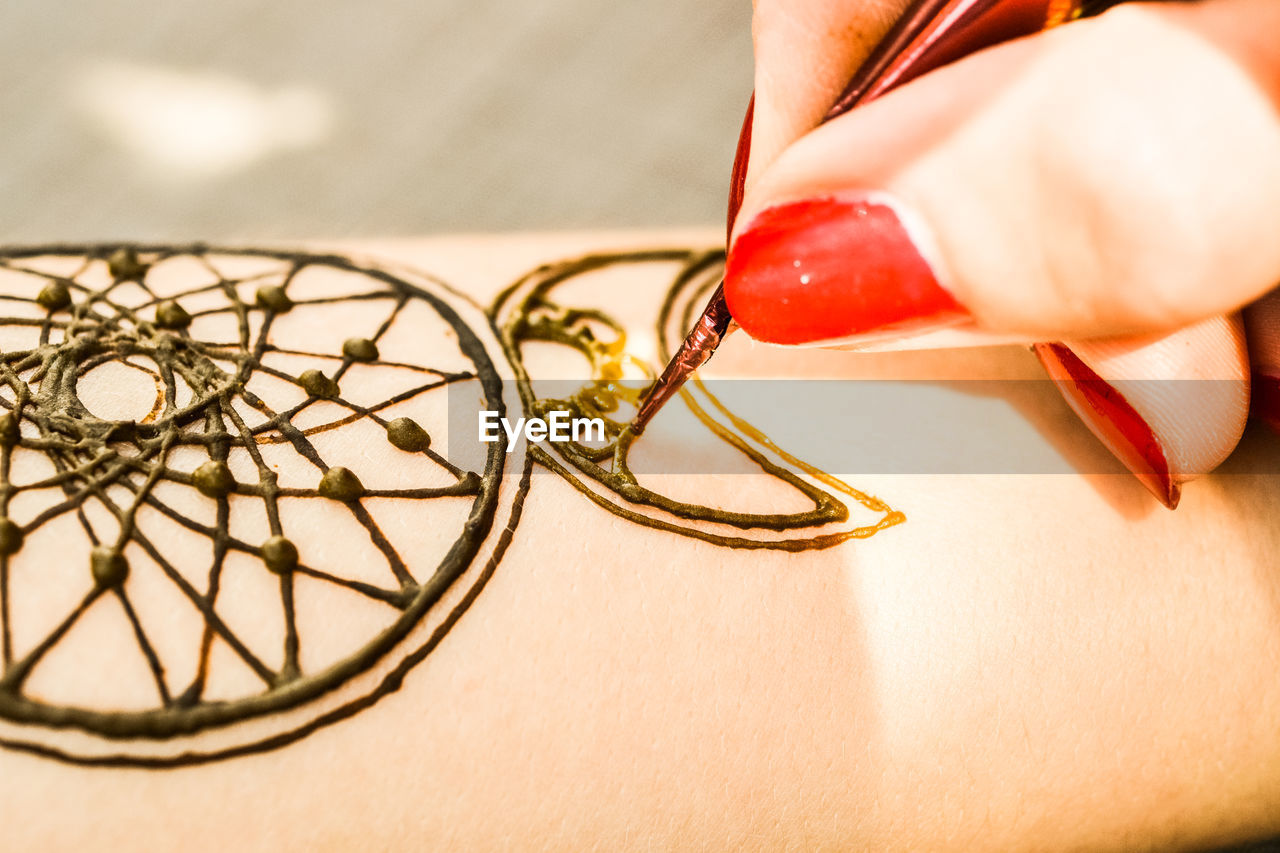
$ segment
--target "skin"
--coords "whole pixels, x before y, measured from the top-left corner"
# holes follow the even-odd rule
[[[907,521],[864,540],[805,554],[730,550],[636,526],[591,504],[558,476],[536,475],[510,550],[475,604],[398,692],[341,724],[270,753],[170,771],[88,769],[0,749],[0,819],[13,849],[183,849],[822,849],[929,850],[1192,849],[1280,832],[1280,603],[1273,570],[1279,503],[1273,476],[1220,473],[1189,486],[1177,515],[1160,510],[1128,476],[873,476],[836,472],[905,513]],[[537,263],[600,248],[716,244],[715,232],[696,234],[446,238],[360,248],[434,273],[483,303]],[[1034,359],[1018,347],[878,355],[769,349],[733,338],[712,365],[714,376],[1019,379],[1037,376]],[[1080,469],[1098,470],[1105,453],[1048,389],[1009,417],[1030,420],[1040,438]],[[580,287],[630,327],[648,328],[668,280],[637,271]],[[740,507],[760,484],[743,475],[690,477],[674,485],[709,503]],[[342,514],[341,507],[312,501],[298,542],[323,539]],[[373,453],[375,471],[401,457],[337,430],[333,453]],[[1246,472],[1275,453],[1254,435],[1228,466]],[[24,546],[56,566],[58,543],[33,539]],[[410,536],[422,519],[406,508],[390,536]],[[308,331],[341,342],[351,320],[335,315],[335,327]],[[121,385],[96,398],[126,407],[131,393]],[[139,606],[161,604],[160,590],[138,588]],[[350,626],[340,617],[322,632],[338,640]],[[553,376],[565,367],[553,360],[535,368]],[[662,442],[662,420],[644,440]],[[280,457],[282,479],[298,463]]]
[[[890,194],[920,219],[919,243],[942,283],[974,315],[975,333],[1031,341],[1063,341],[1103,379],[1235,380],[1236,398],[1190,409],[1161,393],[1136,391],[1131,402],[1161,442],[1175,480],[1186,480],[1214,467],[1235,447],[1243,428],[1250,373],[1280,376],[1280,352],[1269,329],[1279,297],[1269,293],[1280,280],[1280,47],[1268,36],[1280,27],[1280,7],[1270,0],[1207,0],[1195,3],[1126,3],[1102,15],[980,52],[816,129],[820,117],[905,3],[900,0],[760,0],[755,4],[756,106],[746,196],[733,233],[740,234],[762,210],[779,203],[868,189]]]

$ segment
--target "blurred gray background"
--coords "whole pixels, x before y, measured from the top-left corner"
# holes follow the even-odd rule
[[[7,0],[0,4],[0,243],[74,239],[268,239],[425,234],[452,231],[709,224],[722,219],[732,151],[751,86],[750,0],[653,0],[615,4],[596,0],[369,0],[365,2],[126,0],[104,3]]]

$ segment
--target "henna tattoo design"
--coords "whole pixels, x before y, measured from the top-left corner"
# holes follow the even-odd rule
[[[608,417],[644,391],[620,381],[628,347],[624,325],[599,308],[562,307],[556,288],[578,276],[615,265],[677,264],[658,322],[664,359],[717,274],[723,253],[675,249],[593,255],[541,267],[507,288],[487,313],[439,280],[330,254],[189,246],[66,245],[0,250],[0,331],[24,340],[0,355],[0,746],[88,766],[177,767],[275,749],[346,718],[394,692],[474,602],[514,536],[536,463],[557,472],[591,501],[628,521],[728,547],[804,551],[865,537],[903,520],[902,514],[779,449],[696,383],[684,399],[708,430],[811,500],[813,509],[788,515],[729,512],[666,497],[641,485],[629,469],[622,422]],[[504,441],[489,445],[476,471],[451,458],[430,439],[449,388],[472,387],[482,407],[504,413],[502,366],[510,365],[525,413],[540,415],[557,408],[607,420],[610,441],[604,448],[573,444],[509,454]],[[151,679],[150,695],[125,708],[63,698],[38,679],[41,666],[87,618],[108,612],[128,630]],[[350,638],[340,655],[312,660],[315,641],[299,620],[299,584],[315,584],[364,601],[381,614],[374,629]],[[269,656],[227,616],[227,571],[234,562],[270,580],[270,603],[282,626],[279,647]],[[186,656],[195,663],[181,678],[131,593],[131,577],[169,586],[196,625]],[[360,474],[349,445],[322,447],[325,436],[342,429],[377,429],[377,439],[432,470],[429,481],[387,488]],[[593,373],[570,400],[537,399],[521,353],[529,340],[565,345],[588,357]],[[136,417],[100,416],[80,391],[87,375],[107,364],[135,372],[156,392],[147,412]],[[378,516],[385,502],[413,502],[416,525],[455,525],[438,564],[410,567]],[[381,318],[363,333],[319,348],[280,340],[281,316],[368,307]],[[310,500],[339,507],[366,541],[360,567],[343,555],[340,530],[325,531],[320,540],[293,530],[298,516],[285,508]],[[28,598],[54,583],[71,584],[66,612],[37,631],[15,632]],[[23,549],[55,528],[67,567],[44,577]],[[282,483],[271,461],[278,452],[293,454],[312,475],[307,483]],[[220,654],[250,675],[233,690],[212,691]],[[386,344],[411,325],[410,340],[428,339],[442,357],[429,364],[416,348]],[[262,519],[267,534],[255,540],[236,532],[239,520]],[[161,524],[205,543],[201,549],[169,542]],[[310,291],[305,279],[320,272],[343,285]],[[876,516],[869,525],[850,522],[849,501]]]

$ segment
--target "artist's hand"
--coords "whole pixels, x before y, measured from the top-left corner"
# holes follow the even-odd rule
[[[1041,341],[1071,341],[1070,346],[1038,346],[1040,357],[1080,415],[1160,499],[1174,505],[1182,481],[1215,467],[1238,443],[1249,407],[1251,371],[1255,411],[1280,424],[1280,296],[1263,296],[1280,282],[1280,30],[1280,4],[1274,0],[1208,0],[1193,4],[1131,4],[963,59],[813,130],[904,2],[857,0],[757,0],[755,14],[756,93],[745,201],[734,229],[725,288],[733,314],[754,338],[783,343],[808,343],[949,327]],[[1107,379],[1218,379],[1224,382],[1126,384],[1120,395],[1089,379],[1096,373]]]

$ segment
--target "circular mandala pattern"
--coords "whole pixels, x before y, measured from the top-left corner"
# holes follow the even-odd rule
[[[462,578],[482,583],[508,540],[520,491],[502,488],[506,446],[494,444],[469,463],[448,458],[430,433],[446,421],[446,394],[462,387],[484,408],[504,411],[502,382],[488,352],[496,350],[482,311],[437,281],[357,263],[344,256],[190,246],[64,246],[0,251],[0,743],[83,763],[177,765],[276,746],[357,711],[391,689],[443,634],[471,600]],[[36,539],[56,567],[27,558]],[[325,503],[323,530],[308,522],[315,502]],[[99,637],[112,653],[105,660],[91,652]]]

